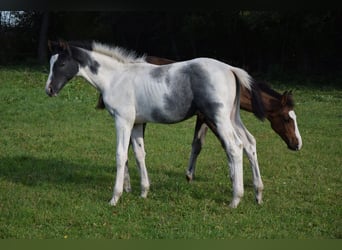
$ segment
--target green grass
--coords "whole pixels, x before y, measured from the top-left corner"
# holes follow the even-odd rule
[[[191,185],[185,181],[185,170],[187,166],[195,119],[172,125],[149,124],[146,131],[147,165],[152,188],[147,199],[140,198],[140,185],[133,155],[129,153],[132,193],[124,193],[116,207],[109,207],[108,202],[111,197],[115,174],[115,139],[114,122],[107,112],[94,110],[98,93],[78,77],[65,87],[57,98],[48,98],[44,91],[48,70],[37,68],[13,67],[0,69],[0,238],[29,239],[80,239],[209,239],[319,239],[342,238],[341,212],[342,92],[339,83],[328,87],[305,85],[301,87],[300,83],[276,82],[274,87],[280,91],[293,88],[297,104],[296,109],[300,131],[303,139],[303,149],[299,152],[289,151],[283,141],[272,131],[268,122],[261,123],[250,114],[242,111],[243,121],[257,139],[259,163],[265,187],[263,206],[255,205],[250,169],[245,157],[244,165],[245,195],[238,209],[232,209],[227,206],[232,196],[226,157],[220,145],[212,133],[208,133],[206,144],[198,160],[196,179]]]

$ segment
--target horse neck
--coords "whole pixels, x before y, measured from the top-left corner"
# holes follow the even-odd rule
[[[275,113],[276,112],[280,110],[281,106],[281,100],[280,100],[273,96],[263,91],[261,91],[261,97],[263,102],[266,115],[266,117],[269,121]]]
[[[103,92],[115,75],[119,75],[119,71],[123,68],[121,63],[112,58],[98,53],[86,51],[89,56],[90,56],[91,60],[95,61],[98,65],[97,70],[92,69],[91,67],[85,66],[86,67],[81,66],[78,74],[84,78],[93,86],[101,92]],[[79,64],[82,65],[82,62]]]
[[[279,109],[281,105],[280,100],[279,100],[275,97],[264,91],[260,90],[260,95],[264,106],[266,118],[270,120],[275,111],[279,110]],[[250,91],[243,87],[242,87],[241,91],[241,95],[240,104],[242,109],[247,111],[249,112],[253,112],[252,101],[252,97]]]

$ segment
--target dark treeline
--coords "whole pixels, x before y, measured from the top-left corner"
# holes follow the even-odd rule
[[[318,73],[335,72],[341,70],[342,60],[342,18],[341,11],[323,11],[319,12],[291,11],[219,11],[197,12],[153,12],[149,11],[109,12],[12,12],[2,16],[0,24],[0,64],[33,62],[47,63],[48,56],[47,47],[47,39],[53,39],[62,38],[66,40],[95,40],[120,46],[134,50],[140,54],[144,53],[176,60],[184,60],[199,57],[211,57],[246,69],[252,72],[268,73],[272,72],[295,73]]]

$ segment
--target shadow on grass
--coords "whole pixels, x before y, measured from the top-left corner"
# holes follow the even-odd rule
[[[103,166],[87,164],[78,164],[64,160],[48,159],[43,159],[27,156],[19,156],[11,158],[11,157],[0,158],[0,178],[15,183],[19,183],[28,186],[51,185],[55,185],[59,187],[67,186],[77,186],[77,189],[82,188],[85,192],[96,189],[103,190],[103,192],[111,192],[115,178],[115,170]],[[153,194],[161,198],[164,196],[182,197],[189,196],[197,200],[204,200],[209,198],[219,204],[227,202],[231,199],[231,184],[227,177],[227,182],[214,184],[212,180],[205,176],[196,176],[195,180],[189,183],[185,177],[185,172],[176,168],[173,170],[149,169],[149,173],[151,180],[151,188],[149,196]],[[133,164],[129,165],[133,195],[140,195],[140,178],[136,168]]]
[[[25,156],[17,156],[19,157],[8,158],[0,158],[0,178],[6,179],[12,182],[19,183],[29,186],[34,186],[46,183],[51,183],[60,185],[69,184],[75,184],[88,185],[90,187],[94,185],[104,185],[104,183],[112,183],[114,173],[110,173],[98,166],[93,166],[89,164],[83,165],[70,162],[64,160],[48,159],[41,159]]]
[[[110,187],[114,184],[116,172],[113,166],[102,166],[98,164],[86,163],[86,164],[71,162],[71,161],[56,159],[44,159],[28,156],[18,156],[14,157],[6,157],[0,158],[0,178],[16,183],[20,183],[27,186],[35,186],[44,184],[67,185],[83,185],[84,188],[96,186],[106,186],[106,188]],[[147,170],[148,171],[153,187],[158,190],[177,190],[177,183],[181,183],[190,185],[185,178],[185,170],[183,174],[176,168],[172,171],[153,168]],[[132,188],[136,192],[140,192],[140,176],[134,163],[129,163],[129,170]],[[200,176],[198,179],[201,180]]]

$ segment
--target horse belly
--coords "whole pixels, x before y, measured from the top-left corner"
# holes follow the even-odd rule
[[[176,123],[186,119],[194,115],[195,111],[192,105],[191,101],[187,100],[188,101],[184,101],[178,99],[179,103],[178,105],[175,101],[177,100],[171,100],[169,96],[165,95],[161,100],[150,100],[143,103],[138,104],[136,108],[136,123],[144,123],[148,122],[159,123],[165,123],[167,124]]]
[[[154,122],[155,123],[174,123],[179,122],[188,118],[194,115],[195,111],[193,104],[193,97],[191,89],[187,89],[181,88],[176,91],[175,89],[165,86],[167,85],[161,86],[159,85],[149,89],[149,91],[146,91],[139,96],[137,96],[136,111],[136,123]]]

